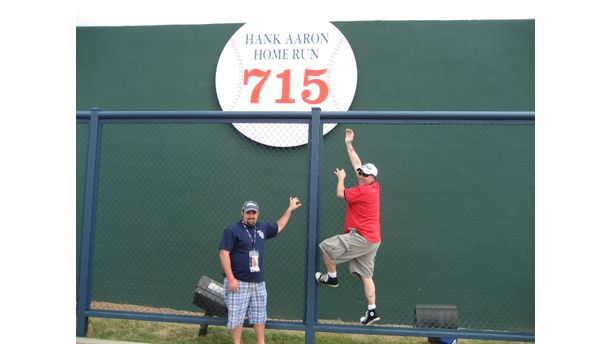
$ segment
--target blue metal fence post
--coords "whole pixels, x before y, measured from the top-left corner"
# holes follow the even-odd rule
[[[310,163],[309,176],[309,208],[306,255],[305,284],[306,288],[305,301],[305,323],[306,327],[305,336],[305,343],[310,344],[314,344],[315,340],[314,326],[316,325],[316,288],[314,276],[317,265],[318,221],[319,217],[320,181],[322,153],[322,131],[320,115],[321,108],[313,108],[309,134],[309,159]]]
[[[99,108],[92,108],[91,113],[89,127],[89,135],[87,159],[86,180],[84,200],[84,210],[82,231],[80,247],[81,249],[79,279],[79,286],[77,304],[77,324],[76,335],[80,337],[87,336],[88,318],[85,313],[89,308],[91,288],[91,281],[93,246],[93,234],[95,226],[95,198],[97,179],[99,148],[99,132],[100,130],[98,118]]]

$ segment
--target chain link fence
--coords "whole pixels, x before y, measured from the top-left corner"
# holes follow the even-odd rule
[[[459,329],[531,334],[535,332],[534,153],[534,123],[380,123],[373,121],[366,123],[341,123],[322,138],[317,242],[342,231],[345,203],[335,197],[335,167],[351,170],[344,143],[344,129],[350,127],[356,132],[354,145],[362,161],[377,164],[381,190],[382,244],[376,258],[375,276],[378,310],[382,319],[376,327],[414,328],[416,305],[456,305]],[[284,233],[266,243],[266,282],[268,289],[268,317],[275,321],[303,323],[305,316],[307,279],[315,277],[306,275],[309,204],[310,156],[309,145],[286,148],[270,147],[249,140],[228,123],[192,121],[105,120],[101,121],[89,294],[87,310],[203,316],[202,310],[192,304],[195,285],[203,274],[222,282],[217,248],[223,231],[231,222],[240,220],[242,202],[250,198],[260,203],[260,220],[274,223],[287,207],[289,196],[300,196],[303,206],[295,211]],[[349,274],[345,264],[339,266],[340,288],[317,288],[317,319],[319,323],[356,325],[366,306],[360,281]],[[77,242],[81,243],[88,134],[88,122],[77,122]],[[353,174],[348,173],[347,186],[357,185]],[[80,268],[81,247],[77,247],[77,274]],[[325,269],[321,261],[316,270]],[[279,135],[271,131],[263,135]]]

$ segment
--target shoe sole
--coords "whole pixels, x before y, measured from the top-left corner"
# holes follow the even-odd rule
[[[339,283],[334,285],[330,284],[327,284],[319,282],[321,284],[328,287],[337,288],[339,285]]]
[[[335,288],[339,286],[339,283],[335,284],[336,285],[330,284],[329,284],[319,281],[319,280],[316,274],[315,275],[315,279],[318,284],[324,285],[330,287]]]
[[[380,320],[380,317],[378,317],[373,319],[367,323],[362,323],[363,325],[368,326],[372,325],[375,321],[376,322]]]

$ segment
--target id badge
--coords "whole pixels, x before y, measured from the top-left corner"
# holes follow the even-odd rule
[[[258,272],[260,271],[258,259],[259,257],[259,252],[256,250],[252,250],[249,252],[250,262],[250,272]]]

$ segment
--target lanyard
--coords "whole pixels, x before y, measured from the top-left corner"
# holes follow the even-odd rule
[[[249,230],[246,225],[243,224],[244,227],[251,240],[253,246],[253,250],[255,249],[255,245],[257,236],[257,230],[255,225],[254,229],[254,234],[252,237]]]

